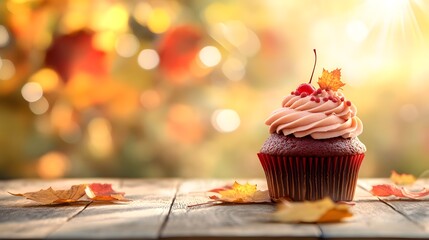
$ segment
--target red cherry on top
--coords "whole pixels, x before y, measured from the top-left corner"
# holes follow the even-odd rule
[[[304,93],[311,94],[315,91],[317,90],[312,86],[313,85],[306,83],[304,83],[300,85],[299,86],[296,91],[300,94],[306,92]]]

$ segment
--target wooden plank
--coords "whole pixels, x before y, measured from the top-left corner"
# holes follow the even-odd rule
[[[179,181],[154,179],[146,180],[88,179],[71,179],[58,181],[24,180],[0,181],[0,238],[66,238],[70,239],[79,238],[126,238],[155,239],[160,237],[164,239],[224,239],[303,238],[351,239],[362,238],[370,239],[381,238],[401,238],[414,239],[429,238],[429,201],[395,201],[387,199],[380,201],[368,192],[372,185],[388,182],[388,179],[367,179],[359,180],[354,200],[356,204],[352,208],[354,216],[343,223],[333,224],[284,224],[271,222],[269,214],[274,211],[274,204],[223,205],[192,207],[188,206],[209,201],[207,190],[233,183],[233,180],[188,180],[181,184],[170,214],[167,218]],[[6,191],[21,192],[34,191],[51,186],[57,189],[67,189],[73,184],[88,183],[93,182],[112,183],[115,190],[127,192],[126,196],[134,201],[127,204],[91,204],[85,210],[85,205],[41,206],[25,199],[9,195]],[[258,189],[266,190],[266,183],[264,179],[239,180],[240,183],[250,182],[258,185]]]
[[[354,201],[379,201],[379,199],[371,194],[368,190],[362,187],[361,185],[365,185],[365,183],[363,180],[359,179],[357,184],[355,192]]]
[[[429,238],[429,201],[426,197],[422,200],[409,200],[399,199],[395,197],[384,197],[379,199],[395,210],[400,213],[413,222],[421,228],[426,232],[425,236]],[[372,187],[372,185],[381,184],[391,184],[391,181],[387,179],[365,179],[361,181],[361,186],[369,191]],[[423,186],[427,187],[427,183],[425,180],[419,179],[413,186],[418,188]]]
[[[124,238],[129,239],[133,238],[144,239],[154,239],[158,238],[160,229],[166,218],[175,195],[179,181],[172,179],[168,180],[153,179],[149,180],[123,180],[121,186],[113,189],[118,191],[122,191],[126,193],[126,197],[132,200],[133,202],[117,204],[103,204],[91,203],[85,210],[52,233],[47,237],[57,239],[61,238],[74,239],[86,238],[107,239],[113,239]]]
[[[269,214],[275,210],[274,204],[258,204],[224,205],[189,207],[189,206],[203,203],[209,201],[207,190],[233,183],[233,180],[188,180],[181,184],[166,225],[161,234],[161,238],[166,239],[172,238],[177,239],[200,239],[231,238],[238,237],[241,239],[285,238],[310,238],[317,239],[321,234],[319,227],[317,225],[301,224],[289,224],[275,223],[271,222]],[[247,182],[261,186],[260,189],[264,189],[265,180],[259,179],[253,180],[239,181],[241,184]]]
[[[83,180],[77,180],[59,181],[27,180],[18,180],[2,181],[0,195],[0,238],[30,238],[37,239],[44,238],[50,233],[66,222],[85,208],[86,204],[81,204],[54,206],[44,206],[24,198],[13,196],[7,193],[7,191],[17,193],[21,193],[45,189],[51,186],[55,189],[68,189],[72,184],[77,184]]]
[[[416,224],[420,226],[421,228],[425,230],[426,234],[425,236],[429,239],[429,201],[426,200],[422,201],[418,201],[408,200],[410,201],[402,200],[389,200],[391,201],[386,200],[385,203],[389,205],[397,211],[401,213]]]
[[[323,238],[332,239],[342,239],[353,238],[357,239],[364,238],[421,238],[427,238],[429,235],[423,231],[423,229],[411,221],[382,202],[368,201],[370,202],[358,201],[351,209],[354,215],[353,217],[342,223],[328,224],[319,224],[322,231]]]

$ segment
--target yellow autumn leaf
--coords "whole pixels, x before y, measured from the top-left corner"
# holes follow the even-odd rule
[[[247,183],[243,185],[237,182],[233,182],[235,183],[230,187],[224,189],[226,190],[218,190],[216,191],[220,196],[215,195],[210,197],[212,199],[217,201],[233,203],[252,203],[271,202],[271,200],[268,191],[263,191],[257,190],[257,185],[254,185]]]
[[[336,91],[346,84],[342,82],[341,81],[341,69],[338,69],[338,68],[330,72],[324,69],[323,70],[322,75],[318,80],[318,85],[319,85],[321,89],[327,90],[331,90]]]
[[[393,170],[390,177],[391,181],[398,185],[408,185],[412,184],[416,181],[416,177],[410,174],[400,174]]]
[[[273,213],[273,219],[279,222],[292,223],[300,223],[298,222],[307,223],[336,222],[340,221],[347,217],[351,217],[350,206],[344,204],[340,204],[334,203],[329,197],[323,198],[325,199],[315,201],[293,202],[287,202],[287,201],[279,203],[276,212]]]

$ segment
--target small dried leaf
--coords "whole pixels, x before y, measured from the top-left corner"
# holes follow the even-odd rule
[[[341,69],[338,69],[338,68],[330,72],[324,69],[323,70],[322,75],[323,76],[319,77],[318,84],[319,85],[321,89],[337,91],[339,89],[346,84],[342,82],[341,81]]]
[[[210,196],[210,199],[223,202],[236,203],[252,203],[271,202],[271,200],[268,191],[263,191],[257,190],[257,185],[254,185],[247,183],[243,185],[236,182],[230,187],[231,188],[227,187],[223,189],[214,189],[209,192],[216,192],[221,196],[215,196],[217,195]]]
[[[84,190],[86,194],[91,200],[98,201],[131,201],[123,196],[126,194],[123,192],[117,192],[112,189],[112,185],[110,184],[106,184],[94,183],[86,186],[85,190]]]
[[[376,185],[372,186],[372,188],[370,192],[375,196],[384,197],[393,196],[401,198],[418,199],[422,198],[429,195],[429,189],[425,188],[424,188],[419,191],[411,191],[407,190],[403,187],[398,186],[390,184],[379,184],[381,185]]]
[[[395,171],[392,171],[391,174],[390,178],[395,184],[402,185],[409,185],[413,184],[416,180],[416,178],[414,175],[408,174],[399,174]]]
[[[273,215],[274,220],[281,222],[292,223],[296,223],[300,222],[307,223],[330,222],[338,222],[342,220],[347,217],[351,217],[353,213],[349,212],[350,206],[345,204],[336,204],[328,197],[321,200],[315,201],[293,202],[288,202],[286,201],[279,204],[277,210]]]
[[[85,189],[86,185],[80,184],[82,185],[74,185],[68,190],[54,190],[50,187],[44,190],[43,189],[36,192],[29,192],[21,194],[10,193],[11,195],[24,197],[31,200],[44,204],[55,204],[70,203],[77,202],[81,197],[85,195]]]

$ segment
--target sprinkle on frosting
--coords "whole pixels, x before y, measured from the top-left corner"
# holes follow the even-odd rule
[[[285,97],[282,103],[282,107],[274,111],[265,123],[270,126],[270,132],[287,135],[292,134],[296,137],[310,136],[315,139],[324,139],[337,137],[350,138],[355,137],[361,134],[363,130],[362,122],[356,115],[357,109],[350,101],[346,100],[342,93],[326,89],[319,88],[313,94],[304,96],[301,94],[297,95],[296,92]]]

